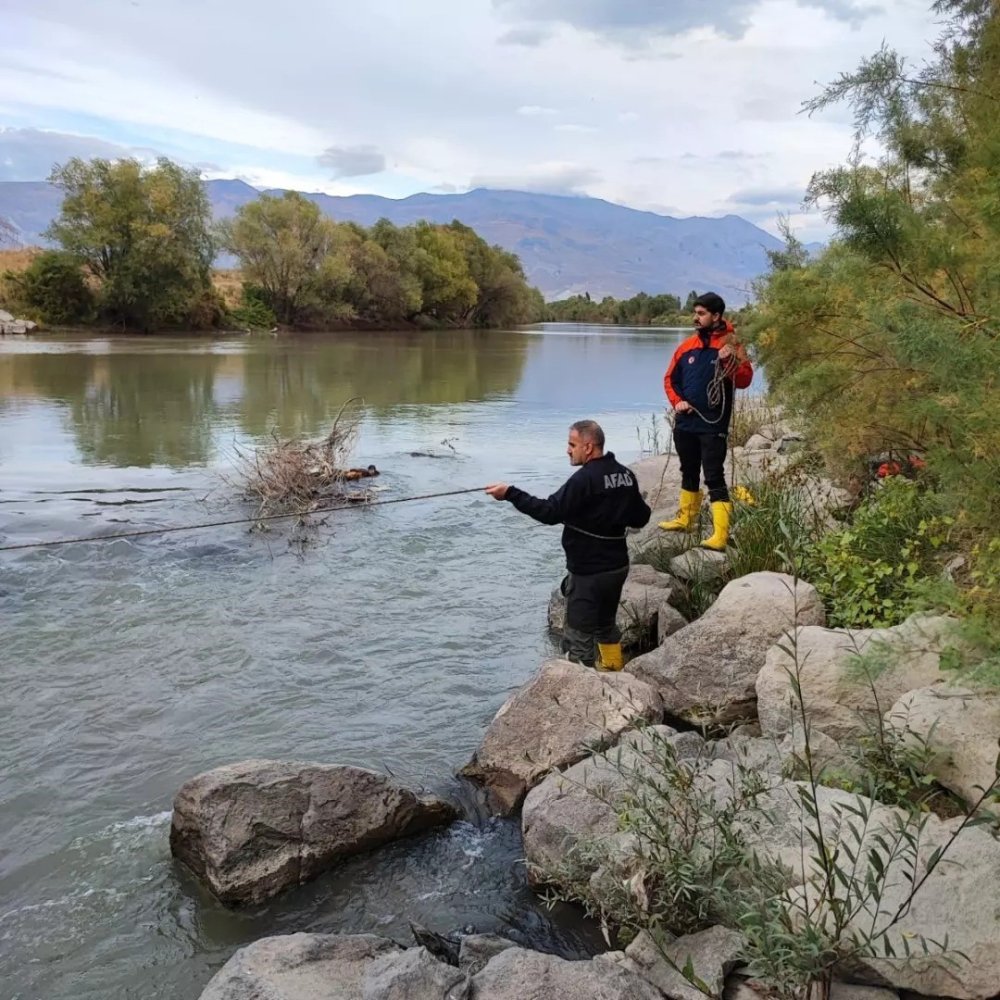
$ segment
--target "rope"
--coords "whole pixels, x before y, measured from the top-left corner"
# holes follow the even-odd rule
[[[207,528],[285,519],[332,512],[349,509],[387,505],[454,496],[482,491],[484,487],[470,488],[375,501],[358,501],[306,511],[279,514],[261,515],[253,517],[228,519],[194,524],[145,529],[107,534],[0,546],[0,552],[6,552],[90,542],[131,538]]]

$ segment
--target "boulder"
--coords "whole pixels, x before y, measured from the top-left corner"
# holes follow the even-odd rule
[[[739,962],[744,950],[745,943],[741,933],[719,926],[676,939],[664,945],[662,953],[648,932],[642,931],[630,944],[620,961],[622,967],[645,978],[672,1000],[704,1000],[708,997],[721,997],[726,978]],[[695,976],[707,988],[707,992],[695,986],[680,973],[690,961]]]
[[[799,678],[805,710],[811,725],[843,745],[876,727],[880,715],[888,711],[906,692],[931,685],[943,678],[940,668],[941,653],[948,645],[953,623],[949,618],[915,616],[898,626],[882,629],[849,630],[805,627],[769,650],[756,681],[757,709],[763,735],[784,736],[801,713],[793,701],[792,675],[797,657]]]
[[[696,544],[669,560],[670,572],[680,580],[705,583],[721,579],[725,576],[728,565],[728,559],[725,552],[706,549]]]
[[[465,971],[440,961],[421,946],[400,952],[387,952],[375,958],[364,972],[361,982],[360,1000],[467,1000],[469,993],[469,976]],[[325,998],[331,996],[330,991],[319,995]],[[339,998],[340,994],[331,994]]]
[[[941,784],[963,798],[970,807],[977,804],[985,791],[997,781],[997,768],[1000,751],[1000,694],[973,691],[947,685],[917,689],[902,696],[885,716],[886,725],[905,734],[916,744],[922,744],[932,751],[930,771]]]
[[[486,934],[475,934],[462,937],[460,942],[459,967],[473,977],[484,968],[495,956],[508,949],[518,947],[515,942],[498,935]]]
[[[737,732],[711,745],[714,758],[730,761],[743,769],[757,771],[775,776],[802,778],[806,777],[806,741],[802,726],[796,726],[780,740],[773,737],[756,737]],[[821,780],[834,775],[855,779],[859,777],[857,764],[834,740],[818,729],[811,729],[809,733],[809,747],[816,775]]]
[[[662,714],[661,698],[649,685],[627,673],[603,673],[559,658],[544,662],[536,676],[506,701],[493,720],[472,760],[460,773],[486,786],[492,808],[505,815],[515,811],[526,793],[550,771],[580,761],[597,745],[606,746],[616,741],[620,734],[640,722],[658,719]]]
[[[552,955],[512,947],[495,956],[473,979],[469,1000],[527,1000],[532,997],[541,1000],[626,1000],[664,1000],[663,994],[644,978],[623,968],[614,960],[602,955],[588,961],[571,961]]]
[[[770,450],[775,444],[774,440],[759,433],[750,436],[743,446],[746,451],[761,451]]]
[[[853,984],[835,981],[831,986],[829,1000],[899,1000],[899,996],[896,992],[883,988]],[[727,983],[722,1000],[768,1000],[767,991],[761,986],[755,987],[754,981],[746,978],[733,976]],[[907,1000],[929,1000],[911,995]]]
[[[657,650],[632,660],[625,668],[660,692],[667,714],[698,724],[720,725],[753,718],[756,710],[756,680],[769,648],[794,624],[809,625],[824,621],[823,607],[813,586],[783,574],[764,572],[747,575],[729,583],[704,615],[665,640]]]
[[[362,1000],[365,975],[376,960],[403,954],[403,949],[397,943],[372,935],[353,935],[298,933],[264,938],[238,950],[211,980],[201,995],[200,1000],[319,1000],[324,997],[342,1000]]]
[[[986,827],[967,827],[958,832],[963,819],[942,820],[932,814],[920,817],[919,849],[912,869],[921,878],[934,854],[941,848],[944,857],[908,903],[911,859],[901,850],[885,867],[881,897],[876,903],[881,916],[874,918],[875,900],[869,897],[848,928],[866,934],[875,918],[884,927],[900,912],[900,918],[889,932],[889,940],[897,956],[914,955],[908,962],[882,958],[857,959],[849,978],[881,986],[962,1000],[986,1000],[996,994],[1000,978],[1000,868],[1000,844]],[[781,862],[788,870],[800,904],[813,905],[821,875],[809,849],[803,851],[803,831],[816,828],[801,800],[799,784],[787,783],[765,794],[760,803],[768,822],[747,826],[747,842],[765,856]],[[821,787],[816,798],[827,850],[845,858],[844,845],[860,859],[877,850],[883,862],[908,820],[907,813],[856,795]],[[868,867],[861,862],[859,892],[863,894]],[[928,940],[929,956],[922,953],[920,938]],[[943,952],[932,943],[948,941],[948,952]],[[859,810],[869,817],[866,823],[859,819]]]
[[[373,771],[353,767],[264,760],[252,760],[211,770],[184,783],[174,799],[170,843],[172,854],[191,869],[224,904],[258,903],[289,887],[304,883],[347,857],[399,838],[450,822],[458,816],[454,807],[437,797],[421,797],[395,781]]]
[[[671,576],[657,571],[650,565],[636,564],[631,566],[623,589],[616,622],[621,630],[623,647],[627,649],[647,649],[688,623],[670,603],[676,601],[679,593],[678,583]],[[565,624],[566,599],[558,585],[552,592],[548,608],[548,625],[554,632],[561,633]]]
[[[651,762],[656,759],[659,741],[668,742],[679,760],[696,760],[706,753],[706,743],[695,733],[678,733],[668,726],[654,726],[642,732],[625,734],[618,746],[586,758],[563,772],[551,774],[527,794],[522,811],[522,828],[525,856],[529,866],[529,878],[536,882],[545,882],[547,873],[557,869],[578,841],[585,839],[612,839],[617,831],[616,805],[628,788],[631,774],[636,771],[651,771]]]

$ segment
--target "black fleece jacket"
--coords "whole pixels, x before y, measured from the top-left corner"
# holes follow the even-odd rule
[[[518,510],[544,524],[564,524],[562,544],[566,554],[567,567],[570,572],[584,575],[620,569],[629,563],[625,534],[626,527],[641,528],[648,523],[651,511],[640,494],[634,472],[616,461],[610,452],[581,466],[558,491],[546,499],[537,498],[514,486],[510,486],[505,497]]]

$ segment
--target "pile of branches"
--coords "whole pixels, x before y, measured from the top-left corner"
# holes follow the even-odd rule
[[[357,486],[348,472],[349,461],[357,436],[361,414],[357,407],[349,412],[347,407],[362,401],[353,397],[342,406],[329,433],[322,440],[313,442],[273,439],[273,443],[250,454],[237,452],[240,489],[246,498],[257,505],[258,516],[285,514],[307,515],[319,508],[342,502],[368,503],[375,497],[375,490]]]

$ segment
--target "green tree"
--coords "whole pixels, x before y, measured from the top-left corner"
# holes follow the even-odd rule
[[[336,245],[336,224],[322,214],[318,206],[297,192],[286,192],[280,196],[261,195],[258,199],[240,207],[234,218],[224,221],[218,228],[221,245],[239,259],[240,267],[246,281],[259,288],[264,302],[281,322],[291,324],[301,321],[317,305],[321,282],[321,267]]]
[[[151,169],[132,159],[111,162],[100,158],[88,162],[75,158],[53,170],[50,181],[62,189],[64,196],[59,216],[45,234],[83,265],[98,282],[98,310],[104,319],[140,330],[190,322],[193,312],[203,318],[206,304],[213,300],[209,273],[215,249],[209,234],[210,208],[198,172],[183,169],[163,158]]]
[[[415,269],[421,283],[423,303],[422,312],[433,320],[446,324],[461,320],[475,306],[478,290],[458,240],[448,228],[419,221],[413,228],[418,249],[415,261]]]
[[[84,278],[79,260],[74,255],[58,251],[45,251],[34,258],[27,269],[17,277],[19,296],[25,306],[46,322],[54,324],[73,324],[87,321],[92,318],[95,307],[94,295]]]

